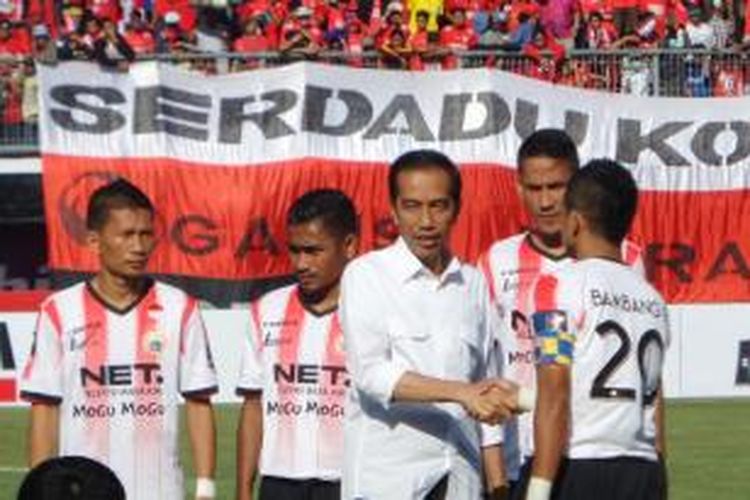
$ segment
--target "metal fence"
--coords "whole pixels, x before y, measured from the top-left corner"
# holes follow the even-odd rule
[[[737,51],[718,52],[677,50],[640,51],[571,51],[562,57],[545,52],[534,57],[487,48],[458,54],[457,62],[459,68],[489,67],[548,81],[556,84],[614,93],[623,93],[647,96],[691,97],[697,98],[714,96],[731,97],[750,95],[750,54]],[[38,124],[37,82],[33,59],[0,58],[0,156],[37,153],[38,147]],[[303,60],[385,70],[408,70],[408,61],[389,59],[374,51],[357,54],[327,51],[314,54],[255,53],[250,55],[233,53],[209,54],[159,54],[150,58],[208,74],[219,74],[279,66]],[[437,53],[423,58],[420,65],[427,71],[443,70],[444,54]],[[127,71],[127,66],[123,65],[117,71]]]

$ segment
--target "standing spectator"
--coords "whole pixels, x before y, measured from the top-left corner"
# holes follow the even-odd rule
[[[410,14],[409,25],[409,30],[413,33],[417,28],[420,22],[417,18],[418,14],[423,13],[427,14],[427,32],[434,34],[438,34],[438,18],[443,12],[443,0],[408,0],[407,3]]]
[[[345,10],[339,0],[328,0],[326,5],[325,14],[325,37],[330,40],[344,38],[346,25],[345,20]]]
[[[665,36],[668,19],[672,14],[672,8],[671,4],[673,0],[640,0],[640,8],[641,12],[649,12],[653,14],[656,20],[656,30],[659,38],[661,39]]]
[[[60,60],[93,60],[95,55],[95,44],[101,35],[101,24],[98,19],[90,15],[85,15],[81,20],[76,30],[63,37],[58,53]]]
[[[639,0],[612,0],[613,16],[616,30],[621,37],[627,36],[633,33],[637,24],[639,9]]]
[[[146,21],[144,12],[138,9],[132,9],[129,21],[126,25],[125,31],[123,35],[126,41],[137,55],[152,54],[156,51],[156,38],[152,29]]]
[[[233,52],[245,54],[251,54],[273,50],[269,38],[265,35],[260,19],[260,15],[249,19],[246,23],[244,33],[233,42],[232,48]],[[264,65],[264,60],[251,57],[243,59],[236,59],[235,70],[248,69],[254,69]]]
[[[381,67],[392,69],[409,69],[410,65],[410,61],[413,54],[411,47],[408,43],[405,33],[399,30],[391,31],[389,36],[379,48]]]
[[[157,52],[162,53],[170,53],[183,52],[195,50],[195,38],[191,31],[187,31],[182,27],[180,14],[176,12],[167,12],[162,20],[157,23],[158,26],[156,34],[156,44]]]
[[[611,48],[617,37],[614,29],[611,24],[604,24],[601,12],[594,12],[589,16],[588,26],[586,30],[586,48],[594,50],[603,50]]]
[[[540,27],[537,27],[533,40],[522,48],[522,53],[529,58],[530,63],[527,69],[527,76],[537,79],[552,82],[556,81],[565,58],[565,50],[563,46],[559,44]]]
[[[392,31],[409,32],[408,27],[404,22],[403,13],[403,6],[400,2],[396,1],[388,4],[384,16],[384,23],[382,24],[374,31],[375,35],[375,44],[376,48],[381,46],[389,37]]]
[[[567,49],[572,48],[574,39],[575,9],[576,7],[575,0],[538,0],[541,7],[540,17],[541,25],[549,35],[553,37]]]
[[[316,57],[319,52],[323,47],[323,38],[321,30],[317,27],[313,18],[313,10],[305,6],[300,6],[294,12],[291,18],[282,26],[280,48],[282,53],[295,59],[311,59]]]
[[[347,20],[346,41],[345,48],[349,55],[348,60],[348,64],[354,67],[361,67],[365,64],[362,55],[364,51],[366,38],[365,27],[364,23],[355,16],[357,15],[353,15]]]
[[[39,24],[33,27],[32,32],[33,40],[32,53],[35,59],[40,62],[50,64],[55,63],[57,56],[57,49],[52,39],[49,31],[46,25],[42,24]]]
[[[744,73],[740,65],[731,60],[717,60],[712,63],[713,96],[718,97],[738,97],[744,95]]]
[[[691,48],[713,49],[716,40],[713,27],[705,20],[701,8],[692,8],[689,12],[689,19],[686,25],[686,30],[688,45]]]
[[[512,51],[519,51],[526,45],[532,41],[538,28],[537,17],[523,12],[519,17],[519,23],[515,30],[511,32],[510,38],[506,48]]]
[[[713,31],[714,36],[713,47],[720,50],[727,48],[734,43],[734,27],[735,23],[732,12],[727,2],[720,1],[719,5],[712,8],[712,14],[709,23]]]
[[[440,46],[445,52],[442,63],[443,69],[455,69],[461,67],[461,61],[457,53],[469,50],[475,47],[478,43],[478,38],[471,24],[466,17],[466,8],[459,3],[450,14],[452,20],[451,24],[443,28],[440,32],[439,42]]]
[[[653,82],[653,78],[650,65],[650,60],[638,55],[633,55],[623,58],[622,62],[621,83],[621,91],[624,93],[639,96],[650,96]]]
[[[115,68],[121,70],[127,70],[129,63],[135,59],[135,52],[124,37],[117,30],[117,26],[114,21],[107,19],[103,22],[102,35],[95,43],[94,52],[94,57],[97,62],[104,67]]]
[[[11,22],[5,18],[0,21],[0,55],[9,55],[22,56],[30,54],[31,50],[28,38],[23,32],[24,28],[15,28]]]

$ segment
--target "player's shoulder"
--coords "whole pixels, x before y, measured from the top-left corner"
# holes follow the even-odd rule
[[[403,242],[397,239],[397,242],[383,248],[372,250],[356,257],[347,264],[344,273],[344,280],[359,279],[382,278],[386,275],[388,271],[398,266],[398,261],[403,259]]]
[[[496,241],[490,246],[486,252],[486,255],[493,261],[502,261],[512,256],[516,256],[520,248],[528,236],[528,232],[522,232]]]
[[[196,307],[199,302],[197,298],[189,294],[180,288],[176,286],[157,280],[152,280],[150,285],[157,297],[159,302],[163,304],[167,310],[173,309],[177,307]]]
[[[295,283],[287,285],[272,290],[265,293],[261,296],[250,303],[260,306],[263,305],[276,304],[282,302],[287,302],[291,294],[296,292],[298,288],[298,284]]]
[[[45,310],[51,307],[56,307],[59,309],[66,309],[71,305],[76,302],[80,303],[80,299],[87,286],[87,282],[83,281],[56,291],[50,294],[41,301],[40,306],[40,310]]]

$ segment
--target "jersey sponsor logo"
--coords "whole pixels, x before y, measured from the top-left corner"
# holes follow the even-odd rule
[[[273,368],[273,374],[274,382],[278,384],[281,383],[305,385],[317,385],[321,384],[330,387],[348,387],[350,382],[345,367],[332,365],[300,364],[296,364],[292,363],[285,366],[276,362]]]
[[[344,416],[344,406],[337,403],[323,403],[313,400],[300,403],[301,402],[288,401],[283,403],[276,401],[268,401],[266,405],[266,415],[299,416],[312,414],[317,417],[321,417],[340,418]]]
[[[88,344],[95,340],[103,325],[99,320],[94,322],[86,323],[67,331],[66,334],[69,338],[68,343],[68,350],[71,352],[79,351],[85,349]],[[88,336],[86,332],[92,332],[88,334]]]
[[[655,318],[660,318],[665,315],[664,305],[660,300],[652,299],[645,299],[634,297],[624,293],[617,294],[613,294],[603,290],[591,289],[590,294],[591,301],[594,307],[612,307],[629,313],[646,314],[653,316]]]
[[[97,419],[110,418],[118,416],[149,417],[158,417],[164,415],[165,411],[164,405],[155,401],[149,402],[137,403],[132,401],[116,404],[80,404],[72,406],[72,418],[95,418]]]
[[[139,383],[145,386],[160,386],[163,382],[163,378],[161,374],[161,365],[156,363],[136,363],[134,364],[114,364],[108,365],[104,364],[99,366],[98,370],[94,370],[84,367],[80,369],[80,382],[82,387],[86,388],[97,387],[120,386],[132,386]]]

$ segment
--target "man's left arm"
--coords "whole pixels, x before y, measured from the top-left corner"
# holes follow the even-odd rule
[[[216,429],[213,408],[209,399],[195,398],[188,398],[185,405],[186,421],[191,446],[193,461],[193,467],[196,478],[198,478],[196,488],[196,498],[200,500],[214,498],[216,494],[213,482],[215,475],[216,451]]]
[[[194,470],[196,475],[196,498],[202,500],[216,497],[214,477],[215,473],[216,435],[213,409],[209,397],[218,390],[217,378],[206,329],[195,299],[189,297],[184,313],[182,322],[179,376],[179,389],[186,401],[186,421],[192,449]]]

